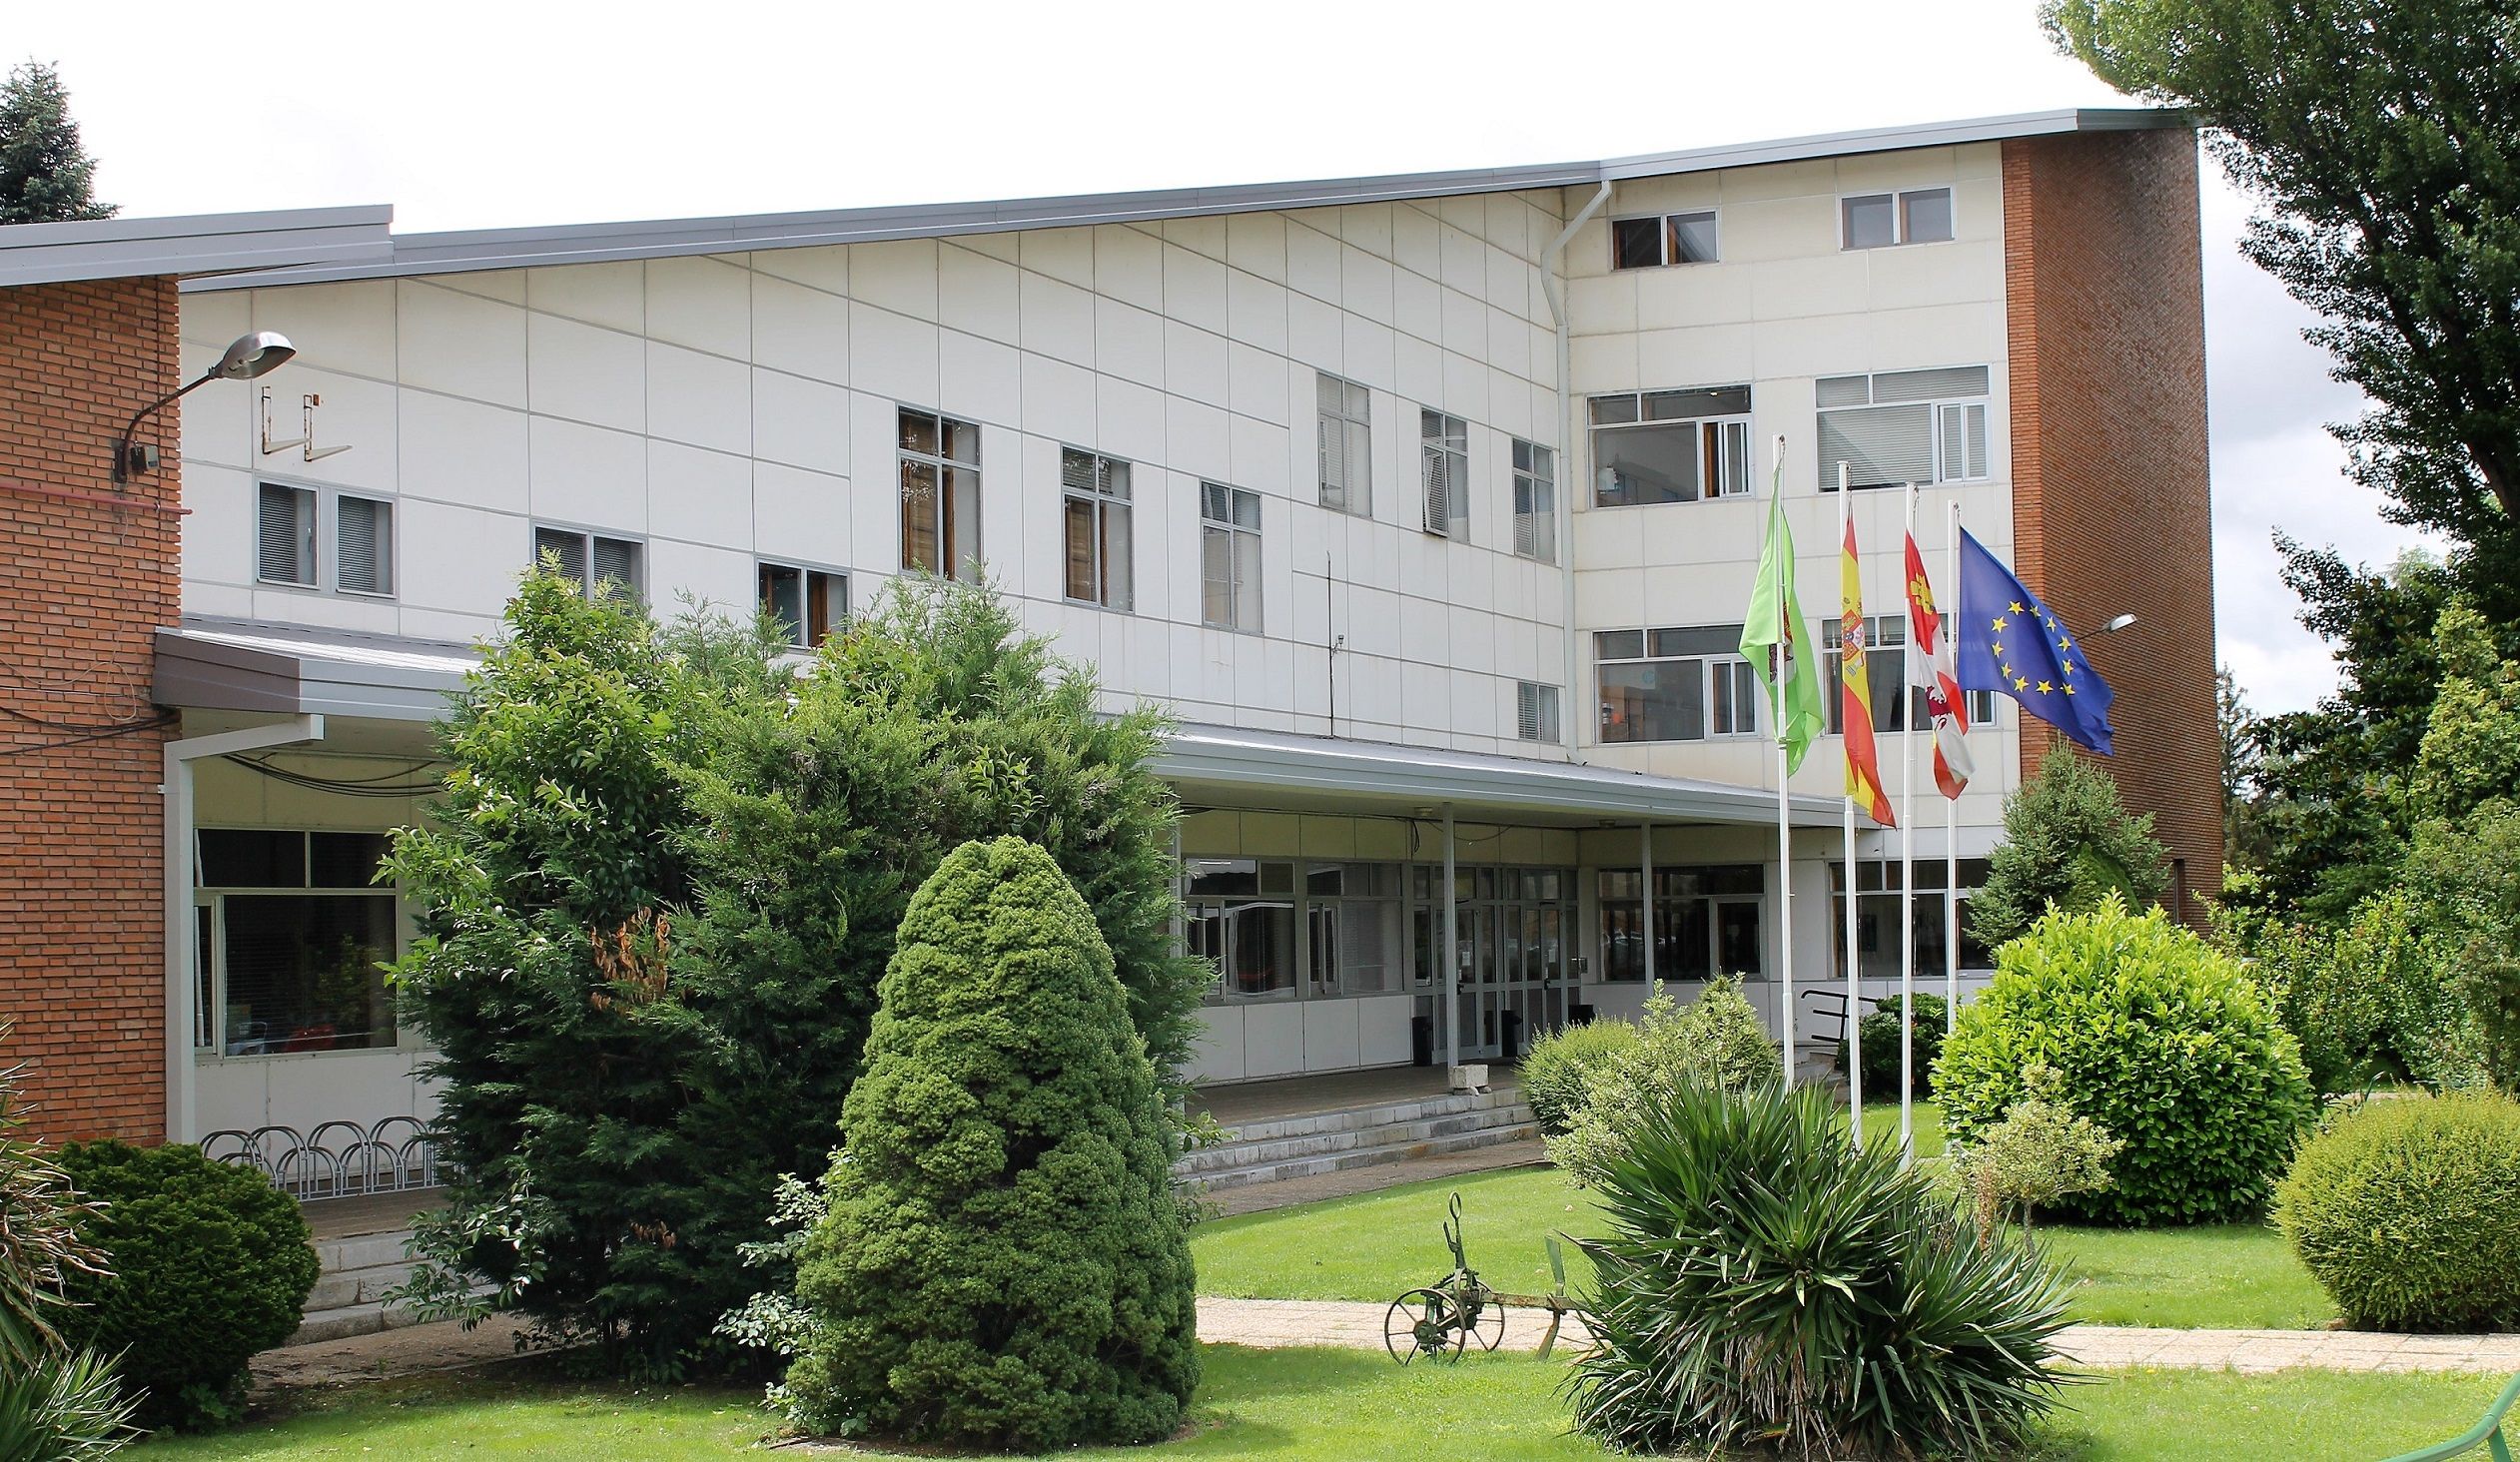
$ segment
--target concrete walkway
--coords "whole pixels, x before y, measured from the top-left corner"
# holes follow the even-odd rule
[[[2520,1335],[2427,1336],[2345,1331],[2198,1330],[2075,1325],[2060,1336],[2060,1348],[2080,1364],[2099,1368],[2151,1367],[2259,1372],[2295,1367],[2368,1372],[2467,1371],[2502,1373],[2520,1371]],[[1200,1335],[1205,1342],[1266,1348],[1325,1346],[1382,1350],[1386,1304],[1366,1302],[1204,1299],[1200,1301]],[[1542,1311],[1510,1309],[1500,1349],[1536,1349],[1547,1322]],[[1588,1338],[1579,1318],[1569,1316],[1561,1332],[1560,1346],[1581,1346]]]

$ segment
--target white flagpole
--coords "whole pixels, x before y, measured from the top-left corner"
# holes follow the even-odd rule
[[[1957,890],[1956,798],[1944,798],[1946,858],[1945,907],[1947,1038],[1956,1025],[1961,945]],[[1956,495],[1949,505],[1949,563],[1947,586],[1953,595],[1950,607],[1941,616],[1938,634],[1938,648],[1948,647],[1958,625],[1959,544],[1962,527],[1962,507]],[[1952,708],[1956,717],[1963,710],[1959,705]]]
[[[1903,697],[1901,722],[1903,756],[1901,802],[1899,811],[1901,859],[1901,1047],[1900,1135],[1903,1166],[1914,1161],[1913,1119],[1914,928],[1913,802],[1915,755],[1913,676],[1903,673],[1897,693]],[[1904,486],[1907,534],[1913,538],[1916,512],[1916,487],[1912,481]],[[1912,632],[1906,635],[1903,669],[1909,665],[1917,648]],[[1902,613],[1908,613],[1903,590]]]
[[[1785,702],[1788,662],[1783,650],[1791,644],[1801,654],[1810,648],[1799,645],[1788,599],[1780,591],[1778,609],[1781,620],[1778,656],[1771,675],[1777,740],[1781,1011],[1784,1087],[1791,1092],[1795,1074],[1795,1040],[1794,983],[1790,891],[1790,804],[1788,755],[1785,737]],[[1774,437],[1772,489],[1781,503],[1784,435]]]
[[[1844,890],[1845,1032],[1847,1044],[1851,1136],[1860,1148],[1863,1140],[1863,1111],[1858,933],[1858,887],[1856,856],[1856,819],[1850,759],[1849,785],[1843,808],[1844,859]],[[1848,464],[1842,460],[1839,467],[1840,534],[1841,552],[1851,519],[1851,495]],[[1840,697],[1841,739],[1851,729],[1844,724],[1845,696]],[[1842,668],[1845,660],[1842,639]]]

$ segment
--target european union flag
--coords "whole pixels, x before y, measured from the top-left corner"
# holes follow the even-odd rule
[[[2093,668],[2066,623],[1971,534],[1962,531],[1959,600],[1952,613],[1958,621],[1957,670],[1964,689],[2001,691],[2078,743],[2102,755],[2110,755],[2112,734],[2106,714],[2114,693]]]

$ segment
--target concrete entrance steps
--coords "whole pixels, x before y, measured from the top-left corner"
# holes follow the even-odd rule
[[[1187,1154],[1175,1166],[1176,1173],[1216,1191],[1528,1139],[1537,1133],[1536,1121],[1516,1090],[1510,1088],[1482,1093],[1409,1096],[1330,1110],[1261,1118],[1239,1123],[1229,1141]]]
[[[386,1301],[385,1294],[409,1280],[415,1265],[406,1257],[412,1230],[403,1229],[319,1240],[315,1244],[323,1269],[306,1305],[304,1322],[289,1344],[300,1345],[370,1333],[417,1322],[408,1305]]]

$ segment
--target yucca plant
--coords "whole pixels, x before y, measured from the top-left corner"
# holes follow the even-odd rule
[[[50,1348],[39,1354],[31,1364],[0,1364],[0,1462],[82,1462],[114,1453],[135,1437],[128,1424],[137,1402],[122,1395],[110,1362],[93,1352]]]
[[[0,1462],[60,1462],[106,1456],[130,1440],[134,1403],[122,1396],[111,1364],[91,1350],[73,1350],[64,1343],[57,1324],[68,1307],[63,1287],[73,1276],[104,1274],[104,1257],[79,1234],[78,1223],[94,1214],[45,1145],[21,1135],[26,1117],[17,1094],[23,1067],[0,1069]]]
[[[1833,1458],[1987,1454],[2015,1444],[2059,1399],[2053,1338],[2067,1323],[2061,1281],[2027,1238],[1999,1233],[1985,1238],[1886,1142],[1854,1149],[1819,1092],[1735,1091],[1690,1084],[1659,1094],[1641,1109],[1624,1151],[1605,1164],[1595,1190],[1609,1224],[1606,1238],[1579,1241],[1593,1260],[1595,1284],[1583,1303],[1598,1345],[1574,1367],[1567,1384],[1578,1428],[1625,1452],[1768,1446]]]

